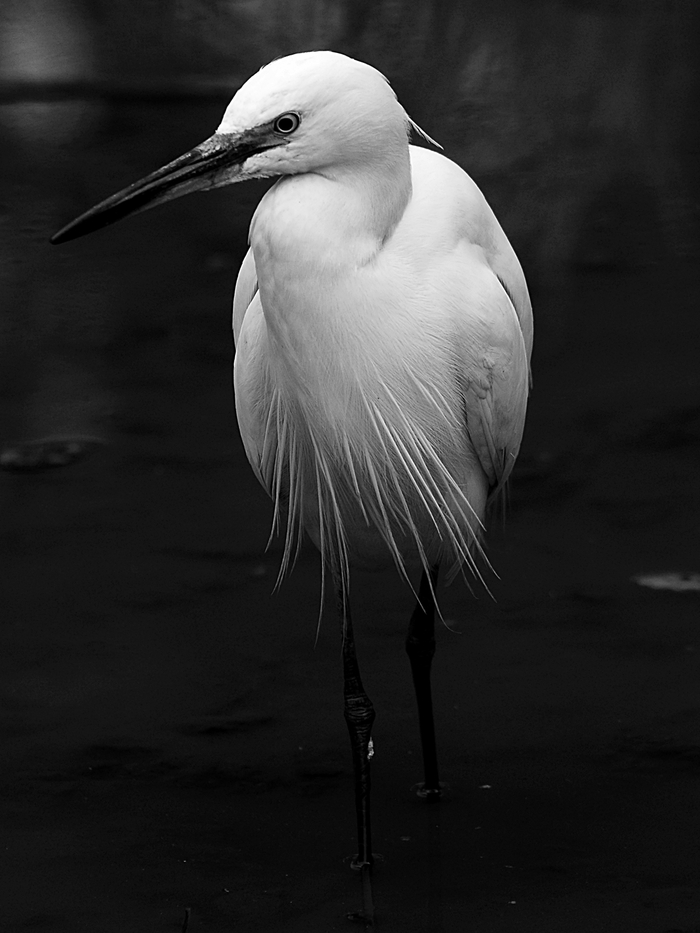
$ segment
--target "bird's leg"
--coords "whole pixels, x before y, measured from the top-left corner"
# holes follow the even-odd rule
[[[423,756],[425,779],[418,792],[422,796],[433,798],[441,796],[441,786],[439,781],[430,678],[431,665],[435,650],[434,626],[435,606],[434,591],[436,587],[439,567],[435,566],[430,571],[430,576],[424,571],[421,578],[418,600],[410,620],[406,643],[406,650],[410,661],[418,709],[419,723]]]
[[[374,910],[371,886],[371,868],[373,861],[371,842],[370,801],[370,780],[371,730],[375,717],[374,708],[363,687],[356,655],[347,588],[341,583],[337,586],[338,602],[342,625],[342,649],[344,680],[344,713],[349,733],[352,751],[355,781],[355,796],[358,836],[358,853],[351,866],[361,872],[363,896],[363,910],[360,918],[368,927],[373,924]]]

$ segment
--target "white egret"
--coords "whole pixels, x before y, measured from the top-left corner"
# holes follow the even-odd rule
[[[425,772],[423,795],[440,796],[429,671],[434,650],[435,590],[439,565],[476,572],[488,503],[502,490],[518,454],[525,419],[532,341],[531,307],[524,275],[511,245],[478,187],[460,167],[435,151],[408,145],[412,123],[384,77],[374,67],[326,50],[278,58],[248,80],[233,97],[215,134],[191,151],[94,207],[55,235],[52,242],[62,242],[187,193],[261,177],[280,177],[259,203],[250,227],[250,246],[237,278],[232,316],[236,347],[234,374],[236,410],[246,454],[257,477],[274,501],[274,524],[286,523],[281,574],[291,565],[304,529],[315,543],[334,579],[342,621],[345,709],[355,768],[359,866],[363,881],[365,923],[372,924],[369,757],[374,709],[363,687],[356,659],[349,605],[350,566],[395,566],[407,582],[420,571],[419,591],[406,642],[416,690]]]

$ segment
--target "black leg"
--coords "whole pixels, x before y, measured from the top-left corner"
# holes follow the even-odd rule
[[[420,796],[433,797],[440,797],[441,787],[439,780],[430,678],[431,665],[435,650],[434,625],[435,607],[434,590],[436,586],[439,568],[436,566],[430,570],[430,578],[424,571],[421,578],[418,602],[411,617],[406,643],[406,650],[410,660],[418,709],[420,731],[423,755],[425,780],[419,791]]]
[[[370,778],[371,730],[375,717],[373,706],[362,685],[355,649],[348,594],[342,585],[337,585],[338,601],[342,625],[342,647],[344,682],[344,713],[349,733],[352,751],[355,780],[355,793],[358,839],[358,853],[351,866],[361,872],[363,899],[362,915],[355,918],[364,921],[366,927],[373,926],[374,910],[371,883],[371,868],[373,861],[371,840],[370,803]]]

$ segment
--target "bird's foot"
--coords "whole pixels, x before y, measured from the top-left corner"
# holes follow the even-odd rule
[[[372,853],[371,859],[360,860],[359,855],[349,857],[350,868],[355,871],[362,871],[364,867],[371,868],[376,861],[383,861],[383,855],[376,853]]]
[[[439,782],[438,787],[426,787],[425,782],[420,782],[411,788],[418,796],[429,801],[436,801],[444,798],[449,792],[449,786],[443,782]]]

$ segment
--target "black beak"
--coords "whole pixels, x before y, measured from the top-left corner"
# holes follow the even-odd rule
[[[244,162],[252,155],[283,144],[283,140],[272,132],[271,125],[264,125],[238,134],[215,134],[197,147],[98,204],[68,224],[51,237],[51,243],[59,244],[92,232],[126,217],[197,190],[211,188],[235,182]]]

